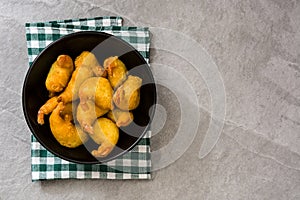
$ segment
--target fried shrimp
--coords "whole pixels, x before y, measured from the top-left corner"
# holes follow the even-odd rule
[[[126,67],[122,61],[116,56],[112,57],[110,57],[104,60],[104,64],[103,65],[108,74],[108,80],[110,81],[111,85],[114,89],[116,88],[126,80],[127,75],[127,71]]]
[[[113,100],[116,106],[121,109],[124,110],[132,110],[136,108],[139,104],[140,98],[140,88],[142,84],[142,79],[136,76],[129,75],[127,80],[116,90],[113,96]]]
[[[101,66],[99,64],[95,55],[92,53],[88,51],[83,51],[75,60],[75,67],[81,67],[83,66],[89,68],[93,72],[95,76],[102,77],[106,77],[107,74],[105,69]]]
[[[57,96],[55,96],[51,98],[42,106],[41,106],[38,112],[37,119],[38,124],[43,125],[44,123],[44,115],[47,115],[51,113],[56,107],[58,103],[57,100]]]
[[[84,67],[92,68],[96,66],[99,66],[99,64],[94,54],[88,51],[83,51],[80,55],[76,57],[75,61],[75,65],[76,69],[78,67],[86,66]]]
[[[107,79],[100,77],[92,77],[84,81],[80,87],[79,92],[80,103],[83,107],[85,110],[84,106],[88,100],[93,100],[98,107],[105,110],[110,109],[112,109],[112,99],[113,91],[109,82]]]
[[[67,55],[59,55],[57,59],[52,65],[46,79],[45,83],[46,87],[49,92],[49,96],[51,97],[55,95],[55,93],[61,92],[67,85],[72,73],[74,69],[74,67],[73,62],[71,57]]]
[[[93,134],[94,132],[93,128],[93,124],[97,118],[107,113],[109,111],[100,108],[97,106],[96,106],[94,102],[90,100],[89,99],[86,103],[85,108],[87,109],[83,109],[83,106],[80,104],[78,105],[77,110],[77,120],[81,126],[83,130],[84,131],[90,134]]]
[[[117,126],[110,120],[106,118],[99,118],[94,124],[93,129],[94,127],[94,134],[89,135],[96,143],[100,145],[98,149],[92,151],[92,155],[96,157],[106,157],[113,149],[117,143],[118,142],[119,134],[119,130]]]
[[[64,103],[59,103],[50,116],[49,120],[50,124],[50,128],[52,133],[55,138],[61,145],[66,147],[73,148],[80,146],[88,140],[88,136],[81,130],[80,126],[75,125],[69,120],[64,120],[61,115],[61,114],[65,108],[66,107],[62,104]]]

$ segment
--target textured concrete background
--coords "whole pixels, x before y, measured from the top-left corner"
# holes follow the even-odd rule
[[[49,1],[43,0],[14,0],[8,1],[0,0],[0,36],[1,42],[0,95],[0,163],[0,199],[23,199],[27,198],[38,199],[75,199],[238,199],[300,199],[300,45],[300,2],[296,0],[235,0],[177,1],[144,1],[78,0],[74,1],[60,0]],[[126,25],[133,25],[168,28],[179,31],[191,37],[204,47],[218,66],[226,89],[226,104],[227,110],[224,129],[216,146],[210,154],[203,159],[198,159],[198,153],[210,120],[210,103],[207,89],[200,79],[192,75],[192,68],[186,67],[185,61],[169,53],[153,49],[151,56],[151,61],[170,65],[189,78],[198,95],[201,108],[200,128],[194,142],[181,158],[169,166],[153,174],[153,180],[140,181],[82,180],[48,181],[32,183],[30,172],[30,132],[25,123],[21,106],[21,91],[24,78],[28,67],[24,23],[31,22],[70,18],[91,17],[104,15],[118,15],[124,17]],[[180,112],[173,94],[164,87],[158,87],[159,103],[164,106],[168,114],[165,126],[153,137],[152,146],[154,150],[166,145],[173,136],[180,118]],[[153,34],[153,47],[160,42],[159,35]]]

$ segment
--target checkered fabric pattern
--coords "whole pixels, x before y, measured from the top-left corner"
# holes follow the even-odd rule
[[[107,163],[90,165],[86,164],[77,164],[62,159],[48,152],[36,139],[32,134],[31,136],[31,153],[32,163],[31,167],[32,173],[32,181],[55,179],[151,179],[151,174],[150,141],[151,131],[148,131],[144,137],[139,142],[131,151],[116,159]],[[30,66],[39,53],[50,43],[67,34],[79,31],[100,31],[112,34],[128,42],[140,52],[148,63],[149,61],[149,49],[150,41],[148,28],[132,27],[122,27],[122,17],[96,17],[98,18],[74,19],[57,21],[53,21],[41,23],[26,23],[26,34],[29,62]]]

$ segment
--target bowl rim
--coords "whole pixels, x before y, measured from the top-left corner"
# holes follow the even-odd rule
[[[74,32],[63,36],[56,40],[52,42],[48,45],[38,54],[29,67],[26,73],[22,87],[22,108],[26,123],[30,130],[32,134],[41,145],[48,151],[58,157],[67,161],[79,164],[102,164],[116,159],[122,156],[133,149],[137,144],[145,135],[150,129],[151,123],[153,119],[155,112],[157,101],[157,90],[155,81],[151,70],[149,64],[136,48],[135,48],[129,43],[118,37],[111,34],[99,31],[77,31],[79,32]],[[26,91],[26,86],[28,82],[29,77],[33,68],[37,61],[47,50],[49,48],[53,46],[57,43],[75,36],[80,35],[86,35],[84,34],[91,35],[101,35],[108,38],[112,37],[125,45],[129,46],[131,48],[135,51],[137,56],[145,62],[147,72],[154,86],[154,90],[153,95],[154,96],[153,103],[151,107],[148,112],[149,118],[149,123],[146,125],[144,130],[132,145],[128,148],[124,150],[112,157],[100,161],[95,158],[95,161],[80,161],[73,159],[67,157],[56,152],[47,146],[39,137],[35,132],[33,126],[30,122],[29,112],[27,112],[25,95]]]

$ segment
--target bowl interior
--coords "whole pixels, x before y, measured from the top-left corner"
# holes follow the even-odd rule
[[[106,162],[114,159],[122,155],[134,147],[137,142],[142,138],[148,129],[150,121],[154,114],[154,109],[149,109],[156,104],[156,90],[153,77],[149,67],[139,52],[126,42],[111,35],[99,32],[77,32],[63,37],[51,44],[45,49],[40,54],[35,60],[27,73],[23,87],[23,95],[22,97],[24,114],[28,125],[36,139],[48,150],[52,153],[66,160],[78,163],[92,164]],[[52,135],[49,125],[49,116],[45,116],[45,125],[39,125],[36,120],[38,110],[48,99],[48,92],[45,86],[45,81],[50,68],[52,64],[60,54],[66,54],[70,56],[74,59],[83,51],[90,51],[95,54],[100,64],[103,64],[104,59],[110,56],[119,56],[119,59],[123,61],[129,71],[129,74],[136,75],[143,79],[143,85],[140,90],[141,94],[140,105],[133,111],[134,117],[134,123],[124,128],[120,129],[120,137],[115,149],[106,157],[97,159],[92,156],[89,151],[98,147],[91,139],[86,144],[73,149],[61,146]]]

